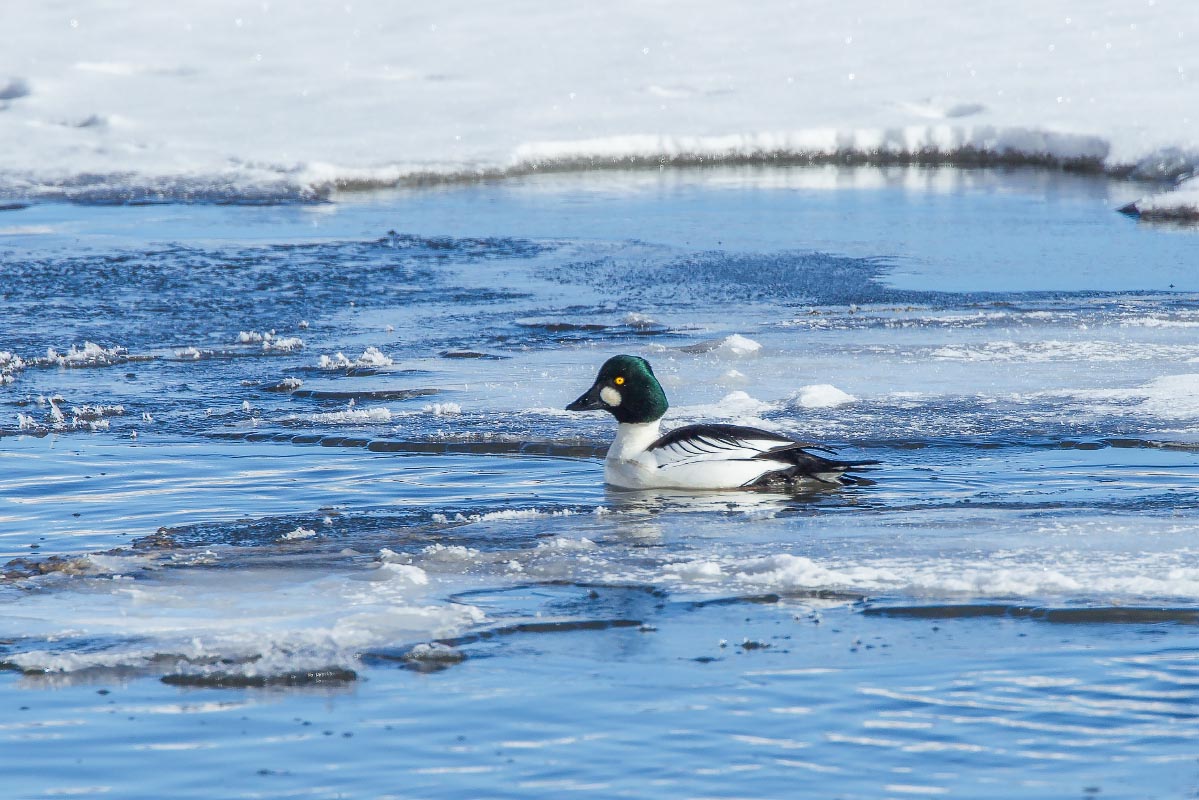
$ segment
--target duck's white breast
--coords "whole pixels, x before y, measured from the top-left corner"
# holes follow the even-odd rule
[[[758,462],[709,460],[700,462],[659,467],[650,465],[643,460],[622,461],[609,459],[605,463],[605,481],[612,486],[631,489],[666,488],[703,490],[740,488],[752,482],[768,471],[778,467]]]

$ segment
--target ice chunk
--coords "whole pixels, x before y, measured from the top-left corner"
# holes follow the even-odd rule
[[[857,398],[830,384],[815,384],[802,387],[789,397],[790,404],[798,407],[811,409],[826,408],[832,408],[856,402]]]
[[[359,367],[384,367],[393,365],[394,361],[375,347],[367,347],[357,359],[353,360],[346,357],[343,353],[339,352],[334,356],[321,355],[318,362],[319,369],[343,369]]]

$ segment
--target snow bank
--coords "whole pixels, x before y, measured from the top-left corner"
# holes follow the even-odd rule
[[[847,0],[763,0],[748,13],[711,0],[686,5],[613,0],[600,11],[585,4],[550,4],[521,0],[495,7],[458,0],[416,6],[364,0],[349,4],[247,4],[234,0],[192,0],[156,5],[114,0],[101,8],[81,0],[27,4],[10,21],[8,42],[0,51],[0,121],[11,134],[0,152],[0,194],[110,200],[157,199],[263,202],[313,199],[333,189],[522,174],[547,169],[709,161],[1035,162],[1175,178],[1199,167],[1199,129],[1193,108],[1199,61],[1199,19],[1190,1],[1022,0],[988,6],[933,0],[918,5]]]

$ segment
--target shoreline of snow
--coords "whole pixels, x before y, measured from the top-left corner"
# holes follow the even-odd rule
[[[620,170],[681,169],[729,166],[816,167],[951,167],[965,169],[1027,167],[1149,182],[1166,187],[1199,166],[1199,150],[1185,162],[1147,157],[1132,163],[1107,161],[1110,144],[1101,137],[1020,128],[984,129],[963,128],[841,131],[834,129],[702,137],[619,136],[595,140],[537,142],[519,146],[513,159],[492,164],[388,165],[373,169],[325,164],[267,170],[260,165],[250,174],[163,175],[128,173],[78,175],[60,180],[0,174],[0,198],[31,202],[56,201],[106,205],[190,203],[227,203],[245,205],[299,204],[329,202],[335,194],[478,183],[524,178],[540,174],[564,174]],[[1166,206],[1143,205],[1140,200],[1121,209],[1147,217]],[[1169,202],[1170,188],[1149,197],[1158,203]]]
[[[106,205],[190,203],[226,203],[244,205],[328,203],[334,194],[490,182],[547,174],[585,173],[595,171],[683,169],[728,166],[815,167],[948,167],[966,169],[1027,167],[1152,183],[1164,188],[1117,210],[1146,219],[1199,219],[1199,186],[1187,187],[1187,177],[1199,168],[1199,149],[1181,156],[1177,150],[1149,154],[1133,162],[1110,161],[1111,144],[1102,137],[1024,128],[920,126],[894,129],[820,129],[719,136],[665,136],[635,135],[573,141],[545,141],[520,145],[511,158],[491,164],[389,165],[373,168],[338,166],[326,163],[271,169],[261,164],[248,171],[191,175],[87,174],[56,180],[0,174],[0,197],[30,202],[55,201]]]
[[[859,0],[763,0],[747,15],[710,2],[681,6],[614,0],[598,15],[591,6],[518,1],[500,10],[458,0],[435,6],[398,7],[382,0],[282,8],[233,0],[190,0],[149,8],[132,0],[112,0],[101,13],[83,0],[31,5],[15,20],[11,46],[0,50],[0,125],[12,135],[0,156],[0,199],[122,203],[206,202],[256,204],[321,202],[336,192],[512,178],[549,171],[718,164],[1031,165],[1167,181],[1199,169],[1199,135],[1190,113],[1199,23],[1184,0],[1157,0],[1137,8],[1116,0],[1021,0],[993,8],[930,0],[920,10]]]

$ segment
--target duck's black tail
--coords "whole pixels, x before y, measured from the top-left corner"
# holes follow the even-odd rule
[[[780,469],[768,471],[750,484],[748,488],[794,488],[803,484],[821,484],[831,486],[873,484],[870,479],[848,474],[850,472],[874,467],[882,463],[877,460],[846,461],[827,458],[807,451],[803,443],[773,449],[756,456],[757,459],[780,462]]]

